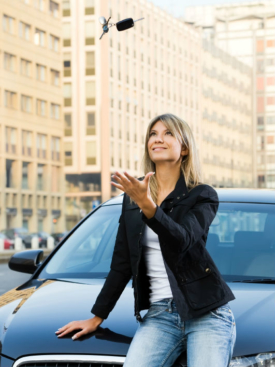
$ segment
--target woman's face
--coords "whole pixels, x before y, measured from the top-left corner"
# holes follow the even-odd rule
[[[188,150],[182,150],[181,144],[179,142],[166,127],[160,120],[154,124],[149,133],[148,148],[149,155],[151,160],[156,164],[164,161],[173,163],[177,162],[180,157],[180,162],[182,159],[182,157],[188,153]]]

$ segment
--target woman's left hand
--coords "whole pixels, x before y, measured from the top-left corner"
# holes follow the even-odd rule
[[[142,209],[144,206],[148,205],[148,202],[153,203],[153,201],[150,193],[149,182],[150,177],[155,173],[153,172],[147,173],[143,181],[140,181],[132,176],[126,172],[124,172],[125,176],[119,173],[120,172],[116,172],[112,176],[118,183],[111,182],[112,185],[123,191],[135,201],[138,206]]]

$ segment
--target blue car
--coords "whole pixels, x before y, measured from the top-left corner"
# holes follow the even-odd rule
[[[56,246],[48,257],[42,262],[43,250],[28,250],[17,253],[10,259],[9,265],[11,269],[31,274],[30,280],[0,297],[0,367],[32,367],[39,366],[72,367],[76,366],[83,367],[89,362],[89,367],[122,366],[130,343],[138,326],[134,313],[134,302],[132,280],[128,284],[110,315],[95,332],[73,341],[70,334],[58,339],[54,331],[71,321],[92,318],[91,309],[109,271],[121,212],[122,194],[107,201],[93,210]],[[230,304],[236,320],[237,338],[230,367],[246,367],[275,366],[275,190],[239,189],[216,189],[220,199],[219,210],[209,229],[206,247],[236,298]],[[184,352],[175,363],[174,367],[186,366],[186,353]],[[140,315],[146,314],[146,309]]]

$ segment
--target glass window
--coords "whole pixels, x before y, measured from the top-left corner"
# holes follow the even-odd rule
[[[63,40],[63,45],[64,47],[68,47],[71,46],[71,23],[64,23],[62,24]]]
[[[96,163],[96,142],[94,141],[90,141],[86,142],[86,164],[89,165],[95,165]]]
[[[96,97],[95,81],[87,81],[86,84],[86,105],[95,105]]]
[[[95,22],[93,21],[86,21],[85,24],[85,44],[88,45],[94,45],[95,43]]]
[[[94,51],[88,51],[90,52],[86,52],[86,75],[95,75],[95,55]]]
[[[110,269],[110,265],[114,248],[121,212],[121,205],[114,205],[100,208],[86,219],[84,223],[75,231],[61,247],[45,268],[39,275],[40,278],[84,278],[105,278]]]
[[[95,113],[93,112],[87,112],[87,127],[86,134],[89,135],[94,135],[96,134],[95,119]]]

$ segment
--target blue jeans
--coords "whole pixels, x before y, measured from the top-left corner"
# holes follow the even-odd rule
[[[203,315],[183,322],[178,313],[173,299],[168,298],[157,302],[151,303],[150,307],[140,323],[131,343],[123,367],[171,367],[183,351],[187,350],[187,363],[188,367],[228,367],[233,354],[236,337],[236,328],[234,316],[229,303],[210,311]]]

